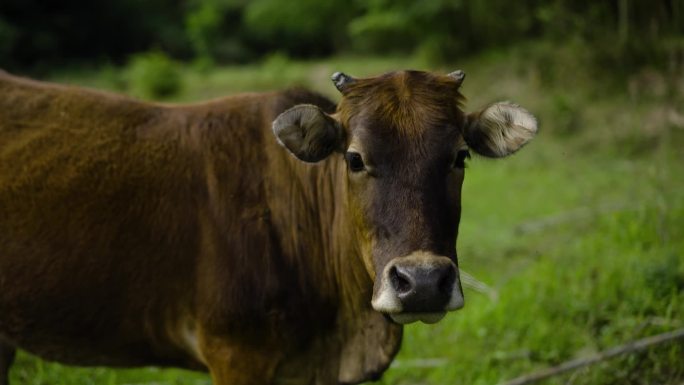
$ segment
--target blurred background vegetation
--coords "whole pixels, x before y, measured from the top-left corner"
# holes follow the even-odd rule
[[[464,184],[463,213],[458,241],[460,266],[488,285],[483,289],[466,288],[466,308],[435,325],[407,326],[403,350],[381,382],[394,385],[491,384],[643,337],[684,327],[684,0],[420,0],[252,0],[0,0],[0,69],[39,78],[121,92],[143,99],[175,102],[196,101],[241,92],[306,86],[337,100],[339,96],[328,78],[337,70],[361,77],[406,68],[446,72],[461,68],[468,74],[463,87],[469,112],[491,101],[511,99],[539,116],[542,131],[532,144],[511,158],[499,161],[473,158]],[[678,342],[631,354],[546,381],[551,384],[682,384],[684,380],[684,344]],[[23,352],[11,373],[14,384],[209,384],[208,376],[178,370],[142,369],[129,370],[79,369],[44,362]]]
[[[43,78],[64,69],[108,68],[112,87],[123,91],[130,89],[134,95],[151,98],[171,97],[182,89],[179,62],[201,73],[220,66],[290,59],[317,59],[335,55],[412,56],[429,66],[448,64],[466,57],[531,41],[544,41],[548,46],[528,52],[529,60],[553,67],[552,60],[565,61],[565,57],[550,57],[550,47],[569,47],[564,54],[578,57],[573,62],[592,68],[592,76],[610,75],[608,81],[645,67],[672,73],[681,67],[684,60],[684,0],[522,0],[513,2],[506,0],[428,0],[292,0],[284,3],[280,0],[103,0],[95,2],[88,0],[3,0],[0,4],[0,68]]]
[[[103,0],[95,2],[88,0],[3,0],[0,4],[0,62],[5,69],[42,74],[63,66],[140,66],[141,60],[135,60],[136,55],[155,51],[156,56],[145,57],[155,65],[162,65],[161,54],[172,60],[196,63],[201,67],[259,61],[277,52],[291,58],[317,58],[337,54],[407,55],[415,53],[432,64],[446,63],[480,52],[542,37],[553,44],[573,44],[597,67],[625,73],[646,64],[665,70],[681,64],[684,47],[684,3],[680,0],[516,0],[466,0],[292,0],[285,3],[278,0]]]

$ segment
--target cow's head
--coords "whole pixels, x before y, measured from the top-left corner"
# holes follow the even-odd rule
[[[299,159],[306,162],[318,162],[336,152],[342,153],[346,161],[349,205],[358,237],[362,242],[362,256],[374,283],[372,305],[375,310],[387,314],[396,322],[408,323],[420,320],[428,323],[437,322],[449,311],[461,308],[464,304],[455,246],[460,217],[461,193],[465,163],[470,150],[487,157],[499,158],[512,154],[528,142],[537,132],[536,120],[529,112],[514,104],[506,102],[492,104],[476,112],[466,114],[461,110],[463,98],[459,91],[465,76],[462,71],[441,75],[415,71],[400,71],[374,78],[356,79],[341,73],[334,74],[332,80],[343,96],[334,115],[328,115],[314,105],[298,105],[281,114],[273,124],[274,132],[280,143]]]

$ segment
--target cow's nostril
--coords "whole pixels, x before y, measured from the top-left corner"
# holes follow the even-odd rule
[[[402,294],[411,291],[413,286],[410,279],[405,273],[398,270],[396,266],[393,266],[389,272],[389,276],[392,286],[398,294]]]
[[[444,271],[442,276],[439,278],[438,285],[438,289],[440,293],[449,295],[452,291],[456,276],[456,271],[454,267],[450,266]]]

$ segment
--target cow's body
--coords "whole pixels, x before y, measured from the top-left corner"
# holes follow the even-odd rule
[[[302,165],[276,144],[270,124],[281,111],[298,103],[314,103],[330,111],[335,105],[321,97],[304,91],[236,96],[203,104],[173,107],[154,105],[85,90],[37,83],[4,75],[0,79],[0,342],[21,347],[48,359],[83,365],[169,365],[200,369],[221,358],[205,357],[212,340],[229,340],[233,351],[226,368],[255,380],[263,371],[325,382],[338,377],[337,356],[359,357],[359,362],[345,361],[341,380],[355,382],[382,371],[398,348],[400,329],[372,311],[362,295],[371,292],[372,282],[359,263],[352,263],[354,244],[338,236],[348,232],[341,208],[334,204],[334,195],[344,193],[335,182],[345,165],[333,159],[322,167]],[[357,348],[374,356],[355,353],[354,334],[367,326],[377,335],[377,343]]]
[[[496,103],[468,116],[461,109],[463,72],[439,75],[415,71],[402,71],[359,81],[339,73],[332,78],[343,96],[337,111],[331,101],[306,91],[240,95],[195,105],[164,106],[77,88],[45,84],[0,74],[0,385],[6,385],[6,374],[17,346],[51,360],[80,365],[138,366],[157,365],[209,370],[215,385],[356,383],[378,377],[388,366],[400,346],[401,324],[419,321],[431,323],[463,305],[455,247],[467,147],[489,157],[504,157],[522,147],[536,133],[536,121],[526,110],[509,103]]]

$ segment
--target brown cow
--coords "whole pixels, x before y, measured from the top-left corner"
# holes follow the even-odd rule
[[[468,148],[487,157],[503,157],[521,148],[537,131],[534,117],[513,103],[496,103],[468,116],[461,111],[463,72],[441,75],[405,70],[374,78],[356,80],[339,72],[332,77],[343,98],[337,108],[324,97],[305,91],[239,95],[203,103],[173,106],[147,103],[101,92],[42,83],[0,74],[0,384],[7,384],[7,372],[17,347],[51,360],[78,365],[140,366],[145,365],[175,366],[209,371],[216,385],[289,383],[298,384],[356,383],[380,377],[399,348],[403,322],[437,322],[446,312],[464,306],[454,247],[460,215],[460,194]]]

